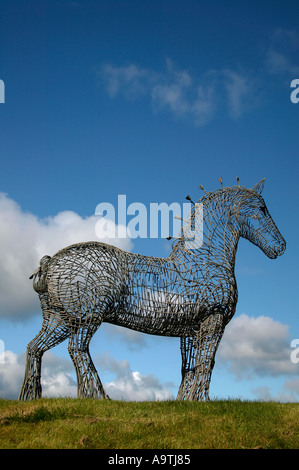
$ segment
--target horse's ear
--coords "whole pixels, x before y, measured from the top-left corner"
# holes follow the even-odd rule
[[[253,189],[257,194],[261,194],[264,186],[265,178],[264,178],[254,186]]]

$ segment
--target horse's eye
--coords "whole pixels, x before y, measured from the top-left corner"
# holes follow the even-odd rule
[[[266,213],[266,207],[265,206],[261,206],[260,209],[265,216]]]

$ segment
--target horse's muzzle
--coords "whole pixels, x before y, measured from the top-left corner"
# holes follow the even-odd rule
[[[277,254],[277,256],[280,256],[285,252],[286,248],[286,242],[283,240],[280,244],[275,247],[275,250]]]

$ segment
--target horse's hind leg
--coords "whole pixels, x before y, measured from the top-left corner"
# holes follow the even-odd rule
[[[98,398],[107,399],[109,398],[104,389],[90,355],[89,348],[89,344],[92,337],[99,325],[89,325],[78,328],[71,331],[68,349],[76,370],[77,380],[77,388],[78,398]]]
[[[212,371],[214,366],[216,352],[224,330],[223,319],[223,315],[217,314],[209,317],[202,323],[200,329],[194,337],[186,338],[181,338],[182,362],[182,380],[178,394],[177,399],[182,400],[209,400],[209,389]]]
[[[43,353],[55,346],[64,340],[69,336],[69,330],[64,323],[63,325],[57,316],[57,312],[51,311],[49,307],[47,294],[41,294],[40,297],[41,304],[43,311],[43,322],[41,330],[27,346],[27,351],[25,371],[25,375],[19,396],[19,400],[30,400],[40,398],[42,393],[41,380],[41,362]]]

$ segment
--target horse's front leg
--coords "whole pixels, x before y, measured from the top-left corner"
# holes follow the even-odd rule
[[[182,381],[178,393],[177,400],[209,400],[209,389],[212,371],[214,366],[216,352],[224,330],[223,315],[219,314],[215,314],[207,318],[201,325],[199,330],[195,336],[186,338],[181,338],[182,366]]]

